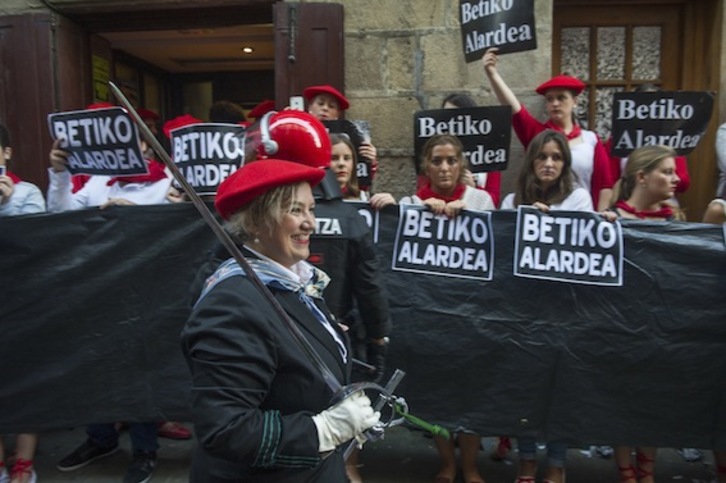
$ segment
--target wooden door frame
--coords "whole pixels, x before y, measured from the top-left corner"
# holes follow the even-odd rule
[[[605,12],[616,12],[620,9],[631,7],[647,7],[657,13],[659,6],[678,6],[682,12],[680,18],[682,39],[674,39],[678,44],[673,57],[681,60],[676,65],[678,71],[678,85],[664,87],[679,90],[710,91],[718,93],[721,79],[722,11],[724,7],[723,0],[701,0],[697,2],[682,0],[553,0],[553,45],[552,66],[554,73],[559,67],[559,53],[555,53],[557,44],[555,37],[559,39],[558,25],[560,15],[568,15],[573,7],[605,7]],[[716,131],[720,122],[719,103],[717,97],[713,115],[707,131],[696,150],[688,156],[691,185],[688,191],[679,197],[689,221],[700,221],[706,207],[715,194],[718,172],[716,165],[714,148]]]

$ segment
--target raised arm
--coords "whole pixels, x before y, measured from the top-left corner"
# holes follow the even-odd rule
[[[499,74],[497,69],[498,57],[498,48],[494,47],[487,50],[482,58],[484,71],[489,80],[493,90],[501,105],[508,105],[512,107],[512,113],[515,114],[521,110],[522,106],[512,91]]]

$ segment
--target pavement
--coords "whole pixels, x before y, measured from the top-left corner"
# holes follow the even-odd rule
[[[438,468],[438,459],[433,440],[417,431],[411,431],[404,427],[396,427],[388,430],[383,440],[367,444],[361,454],[361,472],[365,483],[431,483]],[[38,483],[121,483],[125,470],[131,459],[128,435],[122,435],[120,443],[121,450],[103,459],[98,460],[83,468],[70,472],[62,472],[56,469],[57,462],[83,442],[86,436],[83,428],[42,433],[36,456],[35,467],[38,474]],[[705,483],[714,481],[713,457],[710,451],[704,452],[703,462],[687,463],[672,448],[659,449],[656,465],[656,482]],[[567,483],[614,483],[620,481],[614,460],[590,456],[588,451],[572,447],[567,454]],[[151,481],[155,483],[174,483],[186,481],[194,440],[180,441],[160,439],[156,470]],[[499,462],[493,461],[490,457],[496,443],[496,438],[483,438],[484,449],[479,456],[479,470],[488,483],[512,483],[516,476],[516,452],[512,452],[508,458]],[[540,468],[544,468],[544,462],[540,460]],[[538,451],[541,458],[545,451]]]

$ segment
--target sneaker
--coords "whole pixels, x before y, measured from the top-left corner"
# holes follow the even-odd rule
[[[108,448],[104,448],[94,443],[89,438],[79,447],[60,461],[56,468],[61,471],[72,471],[84,467],[96,459],[113,454],[118,450],[118,445]]]
[[[676,450],[682,457],[686,462],[695,462],[699,461],[703,459],[703,453],[701,450],[694,448],[681,448]]]
[[[156,452],[138,451],[134,454],[134,458],[128,469],[124,478],[123,483],[146,483],[151,479],[153,471],[155,467],[156,456]]]
[[[192,435],[190,430],[185,427],[181,424],[177,422],[173,422],[167,421],[168,422],[158,423],[158,436],[161,437],[176,440],[185,440],[190,439]]]
[[[0,483],[9,483],[10,479],[7,470],[3,465],[0,469]]]
[[[591,446],[590,449],[591,455],[606,459],[612,457],[614,453],[613,447],[609,446],[601,445],[599,446]]]

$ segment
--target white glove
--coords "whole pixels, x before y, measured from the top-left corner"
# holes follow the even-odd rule
[[[335,405],[312,417],[317,429],[319,441],[319,452],[333,451],[337,446],[354,438],[358,439],[363,433],[379,422],[380,413],[373,411],[370,400],[361,390],[347,397]]]

